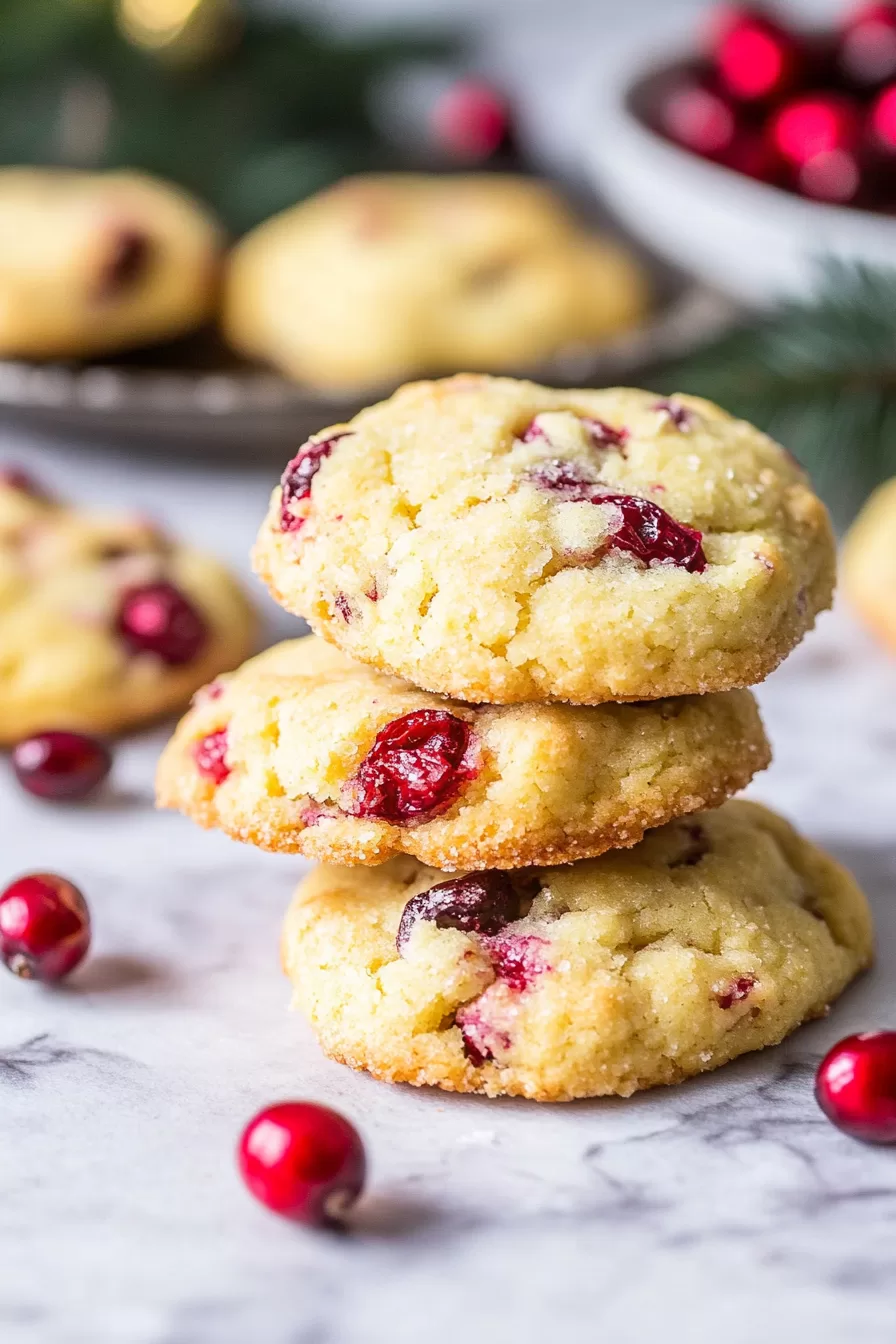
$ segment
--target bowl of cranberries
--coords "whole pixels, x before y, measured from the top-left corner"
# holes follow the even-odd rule
[[[745,4],[714,7],[696,49],[674,60],[667,54],[676,47],[676,30],[659,34],[652,62],[642,50],[609,62],[597,86],[597,118],[592,115],[589,154],[601,189],[630,228],[667,259],[744,302],[760,305],[785,294],[807,294],[816,285],[824,257],[875,265],[896,266],[896,0],[847,5],[834,26],[822,30],[799,27],[790,12]]]

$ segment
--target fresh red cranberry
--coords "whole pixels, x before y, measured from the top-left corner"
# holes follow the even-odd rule
[[[702,573],[706,567],[706,559],[702,546],[702,533],[674,519],[654,502],[635,496],[604,494],[595,497],[594,502],[614,506],[621,513],[621,522],[608,539],[608,547],[630,553],[646,564],[653,562],[671,563],[692,573]]]
[[[12,751],[12,764],[19,783],[30,793],[38,797],[55,800],[72,800],[84,798],[99,786],[108,775],[112,762],[111,754],[105,744],[86,735],[67,731],[46,731],[20,741]]]
[[[896,1031],[881,1030],[853,1035],[842,1040],[829,1051],[818,1068],[815,1089],[816,1098],[825,1115],[843,1131],[855,1138],[874,1143],[896,1143]]]
[[[667,95],[660,111],[660,127],[671,140],[704,157],[716,158],[728,151],[734,142],[737,126],[735,115],[727,101],[714,91],[692,80],[680,84]]]
[[[134,287],[146,275],[152,256],[152,244],[147,234],[136,227],[123,227],[113,232],[94,291],[94,297],[100,301],[112,300]]]
[[[748,997],[756,984],[756,980],[754,976],[747,974],[733,981],[723,990],[716,993],[716,1000],[721,1008],[727,1010],[735,1003],[742,1001]]]
[[[838,53],[838,62],[841,69],[854,84],[864,88],[872,88],[896,77],[896,3],[871,3],[861,5],[848,16],[843,28]]]
[[[499,150],[508,138],[510,123],[509,109],[506,100],[488,84],[477,80],[463,80],[450,87],[436,102],[432,110],[431,123],[435,137],[441,147],[454,157],[468,161],[483,161]]]
[[[859,160],[855,154],[845,149],[832,149],[818,154],[799,167],[796,177],[796,184],[801,194],[810,198],[838,204],[847,204],[856,200],[863,188],[863,175]]]
[[[306,443],[287,466],[281,478],[280,528],[285,532],[297,532],[303,527],[306,520],[304,516],[295,514],[292,505],[310,497],[313,480],[324,462],[331,454],[336,443],[343,438],[351,435],[351,431],[344,431],[332,435],[325,439]]]
[[[874,103],[870,113],[870,128],[876,144],[891,155],[896,153],[896,84],[892,84],[881,93]]]
[[[205,736],[193,743],[192,754],[198,770],[201,775],[212,780],[216,785],[220,785],[227,779],[231,772],[226,760],[228,742],[226,729],[220,729]]]
[[[396,942],[399,952],[403,952],[417,921],[422,919],[432,922],[439,928],[452,928],[488,936],[496,934],[520,915],[520,896],[506,873],[492,870],[472,874],[440,883],[413,897],[406,904],[400,921]]]
[[[488,940],[488,950],[496,976],[513,990],[521,993],[529,989],[538,977],[551,969],[545,954],[548,944],[546,940],[534,934],[505,934]]]
[[[541,490],[560,495],[568,501],[579,501],[592,500],[598,483],[576,462],[566,459],[549,459],[537,463],[527,474],[527,480]]]
[[[690,409],[673,399],[661,399],[654,403],[653,409],[660,413],[664,418],[682,433],[688,433],[693,426],[693,414]]]
[[[771,121],[770,132],[777,151],[789,163],[799,167],[808,163],[819,155],[838,150],[852,151],[859,141],[861,126],[859,113],[853,102],[845,96],[832,93],[807,94],[791,100],[778,110]]]
[[[186,664],[196,657],[207,642],[208,630],[205,621],[196,609],[176,587],[165,580],[127,589],[122,597],[116,621],[117,632],[134,654],[153,653],[171,667]]]
[[[698,823],[692,822],[683,824],[680,828],[684,835],[685,842],[681,853],[668,863],[670,868],[689,867],[696,866],[709,851],[710,845],[704,827]]]
[[[624,427],[616,428],[595,417],[581,417],[581,421],[585,428],[594,446],[601,448],[605,447],[623,449],[629,437],[629,431]]]
[[[348,784],[346,809],[351,815],[376,818],[396,824],[404,824],[445,810],[455,801],[464,783],[475,777],[478,771],[472,759],[473,734],[469,723],[443,710],[421,709],[406,714],[388,724],[379,732],[371,749]]]
[[[243,1178],[251,1193],[268,1208],[284,1217],[312,1226],[330,1225],[342,1218],[358,1197],[364,1185],[366,1166],[364,1147],[356,1129],[338,1113],[320,1104],[294,1101],[272,1105],[259,1112],[242,1132],[238,1149],[238,1163]]]
[[[21,978],[55,982],[69,974],[83,959],[90,944],[90,918],[87,905],[79,889],[64,878],[48,873],[36,873],[24,876],[11,884],[0,896],[0,957],[8,968]]]
[[[763,102],[780,97],[797,82],[806,67],[806,52],[798,38],[759,9],[750,6],[730,9],[727,21],[717,25],[713,54],[717,74],[727,93],[739,101],[750,103]]]

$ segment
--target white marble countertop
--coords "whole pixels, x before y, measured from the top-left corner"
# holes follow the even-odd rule
[[[812,1066],[830,1042],[853,1030],[896,1023],[896,668],[841,611],[830,617],[760,692],[778,759],[755,788],[855,869],[875,904],[880,934],[879,964],[824,1022],[803,1029],[789,1043],[692,1083],[632,1099],[547,1107],[389,1088],[322,1059],[301,1017],[287,1013],[287,988],[277,965],[278,924],[302,863],[258,854],[150,807],[153,768],[163,730],[121,743],[109,799],[75,809],[42,805],[16,791],[0,761],[0,879],[34,867],[57,869],[82,885],[95,915],[95,954],[64,991],[51,992],[0,975],[0,1336],[4,1344],[409,1344],[470,1339],[752,1344],[757,1340],[892,1341],[895,1330],[896,1154],[852,1143],[823,1120],[812,1099]],[[359,1122],[371,1154],[371,1180],[352,1236],[317,1235],[281,1222],[254,1204],[239,1183],[232,1152],[240,1128],[258,1106],[293,1095],[325,1100]],[[243,566],[272,472],[218,472],[10,440],[0,438],[0,458],[14,446],[61,491],[92,501],[139,503]]]

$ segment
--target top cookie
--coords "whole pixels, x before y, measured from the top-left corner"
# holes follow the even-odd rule
[[[20,471],[0,468],[0,745],[13,743],[32,732],[53,728],[111,733],[180,707],[202,683],[239,662],[250,651],[255,635],[255,615],[229,571],[210,556],[176,544],[140,515],[100,515],[70,509],[54,501]]]
[[[28,358],[81,358],[167,339],[200,326],[211,314],[217,294],[223,235],[204,209],[179,189],[137,173],[94,174],[53,169],[8,169],[0,173],[0,356]]]
[[[408,377],[470,368],[527,370],[570,347],[594,344],[637,323],[646,308],[646,282],[634,258],[612,242],[585,232],[548,185],[508,176],[430,177],[407,174],[352,178],[262,224],[235,249],[228,268],[223,322],[230,342],[250,355],[270,360],[295,379],[325,387],[379,387]]]
[[[797,463],[767,436],[702,399],[680,395],[668,401],[639,390],[558,391],[515,380],[460,374],[444,381],[414,384],[304,445],[285,471],[256,544],[255,565],[277,599],[350,655],[437,692],[476,702],[506,703],[557,699],[586,704],[706,692],[756,684],[781,662],[832,599],[836,555],[828,516]]]

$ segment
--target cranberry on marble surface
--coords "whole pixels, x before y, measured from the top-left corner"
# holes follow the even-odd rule
[[[204,619],[188,599],[171,583],[160,581],[127,589],[122,596],[116,620],[116,630],[133,654],[153,653],[169,666],[178,666],[188,663],[200,653],[208,638],[208,630]]]
[[[819,1106],[831,1121],[850,1136],[867,1142],[880,1143],[896,1143],[896,1031],[881,1030],[853,1035],[842,1040],[831,1049],[822,1061],[817,1071],[815,1093]]]
[[[12,763],[15,774],[22,787],[35,796],[51,800],[75,800],[85,798],[105,780],[111,767],[112,757],[108,747],[99,740],[80,733],[65,731],[46,731],[22,740],[12,750]]]
[[[281,478],[280,528],[285,532],[297,532],[304,526],[305,518],[293,512],[292,505],[310,497],[313,480],[324,462],[331,454],[336,443],[343,438],[351,435],[351,431],[342,431],[323,440],[306,443],[288,464]]]
[[[194,743],[192,749],[193,756],[198,770],[201,775],[212,780],[217,785],[222,784],[229,776],[231,772],[226,760],[227,746],[227,729],[220,729],[205,736]]]
[[[406,904],[400,921],[396,942],[399,953],[403,951],[418,920],[429,920],[441,928],[452,928],[483,935],[494,935],[520,915],[520,898],[507,873],[491,870],[472,874],[438,884],[411,898]]]
[[[741,1002],[749,996],[756,984],[756,979],[750,973],[738,978],[716,992],[716,1000],[721,1008],[727,1010],[736,1002]]]
[[[90,944],[90,918],[88,908],[81,892],[70,882],[56,874],[34,873],[19,878],[0,894],[0,957],[8,968],[19,977],[52,983],[68,975],[83,959]]]
[[[406,714],[386,725],[377,735],[372,747],[346,786],[345,810],[356,816],[376,818],[396,824],[405,824],[445,810],[456,800],[464,784],[479,772],[473,758],[473,734],[469,723],[444,710],[422,709]]]
[[[352,1124],[330,1108],[310,1102],[291,1101],[272,1105],[258,1112],[242,1133],[238,1148],[238,1162],[242,1177],[251,1193],[268,1208],[284,1217],[312,1226],[326,1226],[343,1217],[362,1191],[366,1170],[366,1158],[361,1138]]]
[[[632,554],[647,565],[652,562],[671,563],[692,573],[702,573],[706,567],[706,559],[702,546],[702,533],[674,519],[654,502],[635,496],[605,494],[594,497],[594,503],[613,505],[621,515],[621,521],[608,538],[608,547]]]

